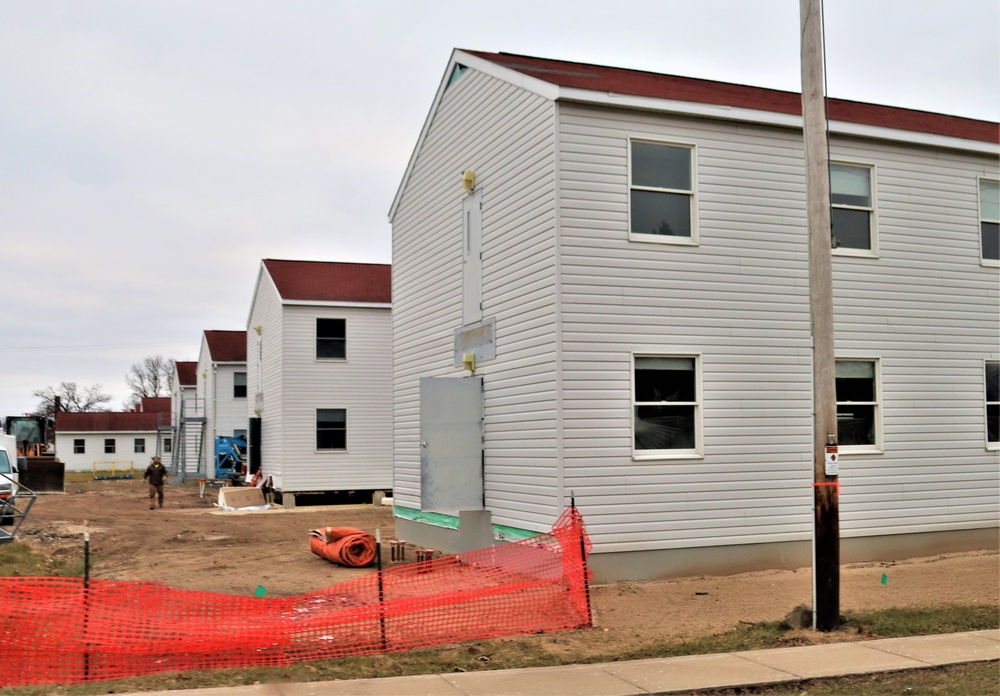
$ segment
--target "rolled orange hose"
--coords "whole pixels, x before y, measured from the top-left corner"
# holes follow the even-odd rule
[[[359,529],[347,527],[328,527],[311,531],[310,547],[313,553],[336,564],[348,567],[364,567],[372,564],[375,560],[376,544],[374,536]]]

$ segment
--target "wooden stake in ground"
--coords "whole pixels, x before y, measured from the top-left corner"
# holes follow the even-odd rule
[[[828,632],[839,624],[839,489],[837,476],[827,474],[827,447],[836,456],[837,428],[832,282],[830,191],[827,123],[824,83],[822,0],[800,0],[802,93],[809,245],[809,270],[811,325],[813,344],[814,396],[813,458],[814,478],[813,490],[814,508],[813,571],[814,628]]]

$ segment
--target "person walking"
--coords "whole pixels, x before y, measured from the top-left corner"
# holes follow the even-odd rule
[[[164,486],[167,470],[162,464],[159,456],[153,456],[150,463],[143,476],[144,481],[148,479],[149,489],[150,510],[155,509],[154,498],[158,498],[158,504],[161,509],[163,507],[164,493]]]

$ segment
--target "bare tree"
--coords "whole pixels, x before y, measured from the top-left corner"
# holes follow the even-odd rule
[[[79,387],[76,382],[62,382],[57,388],[47,387],[41,390],[34,391],[33,395],[41,400],[36,410],[36,414],[50,418],[54,416],[56,398],[59,397],[61,410],[78,412],[87,411],[108,411],[106,405],[111,401],[112,396],[102,391],[102,386],[98,384],[88,387]]]
[[[133,392],[125,402],[126,408],[131,408],[144,397],[158,397],[170,395],[170,381],[174,368],[174,359],[165,359],[159,355],[146,357],[140,362],[132,365],[126,377],[126,382]]]

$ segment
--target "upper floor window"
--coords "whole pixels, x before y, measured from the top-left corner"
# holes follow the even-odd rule
[[[1000,265],[1000,182],[987,179],[979,179],[979,203],[981,238],[981,257],[984,265]]]
[[[629,221],[630,239],[685,244],[697,244],[697,226],[695,180],[695,147],[687,145],[631,140],[629,160]]]
[[[247,395],[247,372],[234,372],[233,394],[234,398],[245,398]]]
[[[316,359],[346,359],[346,319],[339,319],[317,318],[316,323]]]
[[[987,445],[989,449],[1000,449],[1000,361],[985,361],[985,395],[986,401]]]
[[[85,439],[73,439],[73,450],[74,454],[85,454]]]
[[[875,223],[875,210],[873,189],[874,170],[872,166],[830,163],[831,212],[832,234],[836,241],[835,251],[840,254],[870,256],[877,255],[877,227]]]
[[[837,359],[835,365],[836,400],[837,406],[838,444],[849,451],[881,451],[881,423],[878,360],[850,359]]]
[[[634,392],[633,420],[634,451],[635,455],[697,455],[700,451],[700,391],[697,358],[692,356],[650,355],[635,355],[633,385]]]

